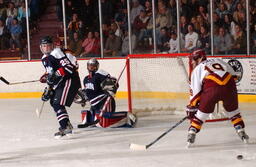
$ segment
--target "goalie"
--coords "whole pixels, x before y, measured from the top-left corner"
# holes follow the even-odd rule
[[[136,121],[136,117],[132,114],[128,112],[115,112],[116,106],[114,96],[116,93],[119,86],[116,79],[112,77],[106,72],[102,70],[98,70],[99,68],[99,63],[97,59],[93,58],[87,62],[87,68],[89,75],[85,77],[83,82],[84,86],[84,89],[79,91],[75,100],[75,103],[80,103],[83,107],[88,100],[91,106],[90,110],[82,110],[82,117],[83,119],[82,124],[78,124],[78,128],[85,128],[89,126],[94,125],[105,128],[108,127],[134,127]]]
[[[189,146],[195,142],[196,133],[199,132],[203,124],[211,112],[212,113],[214,110],[215,104],[219,101],[223,101],[223,106],[226,111],[226,113],[234,127],[240,139],[247,143],[249,138],[244,129],[245,125],[239,111],[238,102],[237,90],[235,82],[236,74],[231,66],[222,60],[220,59],[207,59],[204,51],[200,49],[192,52],[192,53],[189,57],[191,67],[193,71],[192,71],[190,87],[190,103],[187,107],[187,114],[191,121],[189,129],[187,141]]]

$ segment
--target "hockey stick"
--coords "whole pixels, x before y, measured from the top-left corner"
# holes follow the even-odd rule
[[[130,149],[135,150],[145,150],[152,146],[154,144],[158,141],[164,136],[175,128],[187,119],[187,116],[183,118],[173,126],[163,133],[153,141],[150,143],[146,145],[142,145],[131,143],[130,145]]]
[[[1,81],[8,85],[22,84],[26,83],[37,82],[41,80],[35,80],[27,81],[15,82],[11,83],[5,79],[5,78],[1,76],[0,79]]]
[[[6,84],[9,85],[10,84],[6,79],[1,76],[0,79],[2,81]]]
[[[45,102],[44,100],[41,106],[40,110],[39,111],[37,107],[36,111],[37,117],[40,118],[41,114],[42,113]]]
[[[99,118],[98,120],[97,118],[94,122],[88,123],[87,123],[83,121],[83,122],[82,124],[78,124],[77,128],[78,127],[79,128],[85,128],[89,126],[94,125],[100,122]],[[99,116],[102,117],[103,113],[105,112],[106,108],[110,101],[111,97],[110,94],[107,98],[106,102],[105,103],[100,112]],[[116,85],[117,85],[127,65],[127,62],[124,67],[119,75],[119,76],[115,84]]]

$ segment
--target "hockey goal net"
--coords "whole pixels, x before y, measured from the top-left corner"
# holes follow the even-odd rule
[[[188,102],[188,94],[189,90],[187,68],[188,70],[188,60],[185,54],[177,56],[177,55],[164,54],[160,55],[151,54],[149,55],[129,55],[127,68],[128,72],[127,74],[128,80],[128,92],[129,110],[136,113],[141,111],[156,112],[158,113],[163,112],[171,112],[184,111],[184,107]]]
[[[185,114],[184,110],[189,101],[189,92],[188,73],[189,67],[188,54],[149,54],[145,55],[129,55],[127,63],[127,70],[128,92],[128,100],[129,110],[135,113],[143,111],[148,112],[160,114],[162,113],[175,114]],[[225,59],[228,63],[233,64],[234,68],[239,72],[243,73],[242,64],[246,64],[250,67],[248,64],[254,59],[245,59],[241,57],[236,57],[235,59],[232,57],[225,57]],[[210,115],[208,122],[214,121],[218,121],[227,120],[224,110],[221,103],[217,103],[215,108],[215,112]],[[237,89],[241,93],[249,93],[244,88],[249,86],[244,83],[239,83],[240,87]],[[255,94],[256,89],[252,90]]]

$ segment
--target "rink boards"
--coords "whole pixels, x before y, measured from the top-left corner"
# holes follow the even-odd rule
[[[44,73],[44,69],[40,61],[15,61],[11,62],[1,62],[0,71],[1,69],[0,75],[7,79],[9,82],[26,81],[38,79]],[[149,81],[147,80],[150,84],[150,86],[147,86],[140,84],[137,85],[135,90],[132,90],[135,96],[132,98],[148,98],[173,99],[177,98],[186,99],[188,98],[187,88],[185,87],[186,83],[182,77],[175,77],[175,82],[182,84],[175,84],[172,87],[172,91],[165,92],[163,89],[159,90],[158,81],[153,79]],[[232,62],[235,64],[242,74],[242,76],[238,84],[238,90],[240,94],[239,97],[240,102],[256,102],[255,94],[256,92],[256,62],[253,58],[249,59],[244,59],[235,59],[239,62]],[[43,90],[46,85],[38,82],[15,85],[7,85],[1,82],[0,85],[0,98],[35,98],[40,97]],[[100,65],[100,69],[107,71],[113,76],[118,77],[120,73],[124,67],[126,62],[126,58],[110,58],[108,59],[99,59]],[[120,79],[119,84],[120,86],[116,98],[127,98],[127,71],[125,70]],[[81,80],[87,75],[86,64],[87,60],[79,60],[79,71]],[[179,69],[180,67],[177,63],[176,59],[172,59],[172,64],[171,69]],[[183,76],[182,72],[180,70],[176,71],[176,76]],[[150,67],[154,66],[155,69],[157,69],[157,64],[146,64],[146,66]],[[159,71],[158,75],[165,75],[167,74]],[[136,72],[130,71],[132,74],[136,74]],[[165,71],[165,69],[160,69],[161,71]],[[172,83],[167,81],[165,82],[170,84]],[[228,61],[231,59],[226,59],[224,60]],[[137,97],[136,94],[140,94]],[[146,63],[151,63],[149,62],[143,62]],[[141,68],[143,65],[141,63]],[[144,90],[144,88],[148,88]]]

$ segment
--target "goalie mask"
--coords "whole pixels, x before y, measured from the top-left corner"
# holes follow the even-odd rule
[[[42,38],[40,42],[40,49],[43,54],[49,55],[53,49],[54,48],[53,46],[53,42],[51,37],[50,36],[46,36]]]
[[[94,74],[99,68],[99,63],[97,59],[95,58],[90,59],[87,63],[87,69],[90,75]]]

